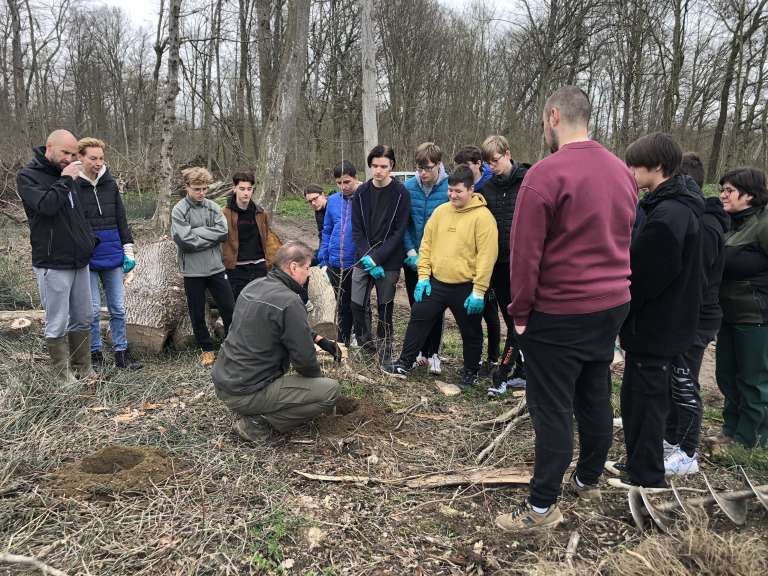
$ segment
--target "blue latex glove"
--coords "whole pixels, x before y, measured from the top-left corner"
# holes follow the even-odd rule
[[[377,265],[375,263],[369,255],[366,255],[361,258],[360,262],[364,269],[369,272]]]
[[[375,279],[377,279],[384,278],[385,274],[383,267],[379,266],[375,266],[368,271],[371,276]]]
[[[126,274],[133,270],[135,266],[135,260],[124,254],[123,269],[124,273]]]
[[[466,299],[464,303],[464,307],[468,315],[477,314],[482,312],[484,308],[484,298],[482,295],[478,295],[471,293]]]
[[[405,265],[415,271],[417,270],[418,256],[419,255],[414,255],[416,256],[407,256],[404,260]]]
[[[413,295],[416,302],[421,302],[425,293],[429,297],[431,294],[431,284],[429,279],[424,279],[417,282]]]

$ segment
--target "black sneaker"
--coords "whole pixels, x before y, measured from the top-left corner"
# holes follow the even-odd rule
[[[607,460],[604,465],[605,470],[609,473],[615,476],[620,476],[626,473],[626,465],[625,463]]]
[[[463,388],[470,388],[474,386],[476,382],[478,375],[477,371],[473,371],[465,368],[462,370],[461,377],[460,386]]]
[[[394,362],[390,362],[381,364],[381,370],[385,373],[396,378],[406,379],[410,371],[406,366],[402,364],[398,361]]]
[[[492,362],[487,360],[482,362],[481,363],[477,375],[478,379],[486,379],[491,378],[493,374],[496,370],[498,366],[497,362]]]

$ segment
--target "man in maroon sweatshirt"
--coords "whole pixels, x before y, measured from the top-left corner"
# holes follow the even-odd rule
[[[564,474],[572,459],[574,413],[579,429],[580,451],[577,467],[568,485],[578,496],[598,501],[602,497],[597,484],[612,441],[611,386],[609,368],[618,331],[629,310],[630,242],[637,201],[636,182],[625,164],[598,143],[587,138],[591,107],[587,95],[578,87],[568,86],[558,89],[546,102],[543,118],[544,135],[552,154],[529,169],[519,192],[510,241],[511,302],[508,307],[527,364],[527,401],[535,432],[535,464],[529,497],[516,509],[495,519],[498,527],[508,531],[525,531],[551,528],[564,520],[556,504]]]

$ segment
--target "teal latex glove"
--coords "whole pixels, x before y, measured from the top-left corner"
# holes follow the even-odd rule
[[[421,302],[425,293],[429,297],[431,294],[431,284],[429,279],[423,279],[418,282],[414,290],[414,300],[417,302]]]
[[[468,315],[477,314],[482,312],[484,308],[484,298],[482,295],[478,295],[471,293],[466,299],[464,303],[464,307]]]
[[[134,269],[135,265],[135,260],[127,255],[124,255],[123,268],[124,273],[126,274],[130,272]]]
[[[418,256],[419,255],[414,255],[416,256],[407,256],[404,260],[405,265],[412,269],[413,271],[417,270]]]
[[[379,279],[384,277],[385,276],[385,272],[382,266],[375,266],[368,271],[371,276],[375,279]]]
[[[375,263],[369,255],[364,255],[366,256],[363,256],[361,260],[360,259],[361,264],[366,271],[370,272],[376,265]]]

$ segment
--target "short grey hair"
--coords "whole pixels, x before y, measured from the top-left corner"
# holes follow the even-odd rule
[[[288,241],[279,248],[273,259],[273,266],[285,270],[293,261],[302,265],[313,258],[314,252],[311,248],[301,241]]]
[[[573,85],[558,88],[546,101],[544,113],[548,116],[553,108],[557,108],[560,113],[560,117],[565,124],[576,125],[588,125],[591,117],[591,104],[588,96],[580,87]]]

